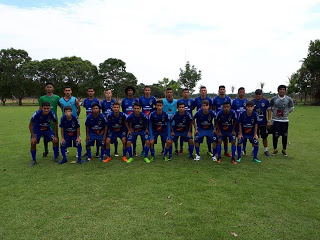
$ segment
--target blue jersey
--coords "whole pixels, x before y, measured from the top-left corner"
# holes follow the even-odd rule
[[[193,113],[192,112],[195,107],[196,107],[196,103],[195,100],[190,98],[185,100],[186,99],[181,98],[183,99],[179,99],[177,102],[177,106],[180,102],[183,102],[185,105],[185,110],[189,112],[191,115],[192,117]]]
[[[108,102],[105,98],[101,103],[102,114],[103,112],[105,115],[106,116],[112,112],[112,108],[114,103],[117,102],[115,99],[112,99],[109,101]]]
[[[221,97],[217,96],[213,99],[213,106],[215,107],[215,111],[218,112],[221,110],[222,110],[222,106],[224,102],[229,102],[231,106],[231,98],[228,96],[223,97],[225,98],[219,98]]]
[[[91,101],[89,98],[85,98],[87,99],[84,99],[83,104],[83,106],[86,110],[86,115],[88,115],[92,113],[92,104],[95,103],[99,104],[100,107],[100,102],[97,98],[93,98]]]
[[[78,118],[72,115],[72,117],[69,121],[69,119],[67,119],[67,116],[63,116],[61,117],[59,127],[64,129],[64,138],[71,137],[77,137],[77,129],[80,127],[79,120]]]
[[[126,117],[124,113],[123,112],[119,112],[119,116],[117,118],[114,113],[115,112],[111,112],[107,117],[108,129],[110,131],[113,133],[126,131],[125,120],[126,122]]]
[[[62,115],[65,115],[64,110],[64,109],[66,106],[70,106],[72,109],[72,115],[78,117],[77,111],[76,100],[77,100],[76,98],[72,96],[69,100],[66,100],[64,97],[60,98],[59,102],[62,107]]]
[[[153,111],[155,112],[152,112],[149,118],[149,128],[152,132],[154,134],[168,133],[168,128],[169,116],[164,112],[163,112],[160,114],[157,113],[157,111]]]
[[[270,104],[268,99],[262,98],[263,99],[259,100],[254,99],[252,100],[254,104],[254,111],[257,113],[258,117],[258,125],[261,126],[266,126],[267,124],[267,109],[270,108]]]
[[[236,112],[233,110],[231,108],[229,114],[226,114],[222,111],[224,110],[219,111],[216,118],[216,122],[219,124],[219,128],[222,134],[231,134],[231,133],[233,129],[233,125],[234,123],[237,119]]]
[[[257,116],[256,112],[251,112],[253,113],[249,116],[247,113],[247,111],[243,112],[242,112],[239,118],[238,122],[241,123],[242,131],[243,136],[247,138],[252,138],[254,135],[255,125],[258,123]]]
[[[209,101],[209,106],[211,107],[213,106],[212,101],[212,99],[210,97],[206,96],[206,98],[201,98],[201,96],[200,96],[196,98],[195,99],[195,105],[197,108],[197,110],[201,109],[202,105],[202,101],[205,100]]]
[[[131,114],[132,112],[133,114],[133,104],[137,102],[138,102],[140,101],[136,98],[129,99],[128,97],[127,97],[123,99],[121,103],[122,112],[126,114],[127,116]]]
[[[246,104],[249,100],[245,98],[241,100],[242,99],[236,98],[232,101],[231,109],[233,109],[237,114],[238,119],[240,115],[240,114],[245,111],[246,111]]]
[[[178,114],[180,113],[178,112],[177,112],[173,115],[171,120],[175,122],[176,123],[172,126],[174,131],[177,132],[182,132],[189,131],[190,125],[191,122],[192,124],[192,118],[190,114],[186,111],[185,110],[183,115]]]
[[[96,117],[94,117],[94,114],[91,114],[87,116],[85,124],[89,129],[89,134],[98,134],[100,135],[104,130],[107,123],[107,121],[105,117],[102,113],[98,113],[100,114]]]
[[[170,118],[171,118],[173,114],[177,112],[177,101],[176,99],[172,99],[172,101],[168,101],[168,100],[169,99],[165,98],[161,101],[163,101],[163,111],[167,113],[169,117]]]
[[[213,110],[209,109],[209,112],[206,114],[204,114],[202,109],[199,109],[195,114],[193,118],[196,120],[197,128],[198,131],[205,130],[213,129],[214,126],[213,123],[214,118],[215,120],[216,114]]]
[[[50,129],[53,130],[50,127],[50,121],[57,122],[57,118],[55,113],[54,112],[50,110],[48,114],[46,115],[44,115],[42,110],[37,110],[33,115],[30,121],[31,122],[33,123],[33,130],[36,131],[45,131]]]
[[[147,115],[141,112],[140,113],[138,117],[136,117],[134,113],[132,113],[127,117],[127,121],[130,128],[130,123],[132,128],[134,132],[142,132],[146,131],[147,123],[148,125],[149,120]]]
[[[143,96],[139,98],[139,103],[141,104],[142,108],[142,112],[146,114],[148,116],[150,116],[151,112],[153,112],[155,110],[156,102],[156,98],[154,96],[150,96],[150,98],[145,98],[147,97]]]

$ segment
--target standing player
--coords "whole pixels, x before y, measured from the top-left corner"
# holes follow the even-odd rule
[[[154,144],[157,144],[157,139],[159,135],[162,143],[166,143],[165,156],[169,151],[170,146],[168,137],[170,134],[169,127],[168,127],[170,123],[168,115],[164,112],[163,111],[163,104],[162,100],[158,100],[156,103],[156,111],[152,112],[149,119],[149,123],[150,143],[150,147],[151,157],[150,161],[154,161],[155,155]],[[171,152],[171,156],[169,155],[170,160],[172,157],[172,150]]]
[[[72,115],[72,109],[70,106],[66,106],[64,110],[65,114],[65,115],[61,117],[60,123],[61,135],[61,139],[60,144],[61,152],[63,159],[58,163],[60,164],[67,163],[66,150],[69,147],[77,147],[77,149],[78,163],[82,164],[81,158],[81,154],[82,150],[80,134],[80,128],[79,119],[76,117]]]
[[[200,143],[204,142],[203,141],[204,136],[205,137],[207,138],[207,142],[212,142],[213,144],[212,149],[213,149],[212,153],[213,153],[212,159],[215,161],[217,160],[215,155],[216,151],[216,144],[217,138],[215,132],[213,121],[216,117],[216,113],[211,109],[210,110],[209,101],[205,100],[203,101],[202,102],[202,108],[198,110],[195,114],[193,118],[193,123],[195,130],[195,140],[196,156],[194,160],[199,161],[200,159]]]
[[[60,98],[59,103],[61,104],[59,105],[62,111],[63,116],[64,114],[64,109],[66,106],[70,106],[72,109],[72,115],[77,117],[79,116],[81,111],[79,102],[77,98],[73,96],[72,97],[72,92],[71,87],[67,86],[66,86],[64,90],[64,97]]]
[[[242,112],[238,120],[239,135],[238,136],[238,160],[235,161],[241,163],[241,146],[242,142],[247,140],[247,139],[252,143],[254,147],[253,156],[253,161],[259,163],[261,162],[257,157],[259,147],[258,134],[257,136],[258,126],[257,114],[258,113],[254,112],[254,105],[252,101],[248,101],[246,104],[246,111]]]
[[[189,97],[190,94],[189,89],[185,88],[182,92],[182,98],[177,101],[177,105],[178,104],[181,102],[183,102],[185,105],[185,111],[189,112],[191,116],[193,116],[193,112],[192,112],[195,107],[196,107],[196,103],[194,99],[190,98]],[[184,139],[180,138],[180,154],[183,154],[183,140]]]
[[[192,134],[192,118],[190,114],[186,111],[185,110],[185,106],[183,102],[180,102],[178,106],[178,112],[177,112],[172,116],[171,121],[171,127],[170,125],[171,131],[171,137],[174,143],[175,142],[177,141],[178,137],[180,137],[185,141],[189,143],[189,159],[193,159],[193,154],[194,144]],[[173,120],[174,121],[174,125],[172,125]]]
[[[287,144],[288,132],[289,118],[289,113],[293,111],[294,107],[294,106],[293,102],[291,98],[285,95],[286,93],[286,86],[281,84],[278,88],[278,95],[273,97],[270,101],[270,106],[272,111],[273,131],[273,145],[274,149],[272,155],[276,155],[278,152],[277,148],[278,140],[279,136],[282,136],[282,145],[283,147],[282,152],[283,156],[287,156],[286,148]]]
[[[127,146],[127,150],[129,154],[130,158],[127,161],[127,163],[131,163],[134,159],[133,158],[131,144],[133,142],[137,139],[137,136],[141,136],[140,137],[145,139],[144,154],[144,160],[146,163],[150,163],[150,160],[147,158],[150,146],[149,135],[149,120],[147,115],[141,112],[141,106],[139,102],[135,102],[133,108],[134,112],[130,114],[127,118],[128,129]]]
[[[124,113],[120,111],[120,105],[118,102],[114,102],[113,105],[113,110],[107,117],[108,131],[106,139],[106,152],[107,158],[102,162],[108,162],[111,160],[110,149],[110,143],[112,144],[116,142],[118,137],[122,140],[123,147],[122,161],[127,162],[126,153],[127,151],[126,146],[126,142],[127,130],[128,126],[126,122],[126,117]]]
[[[37,163],[36,158],[36,146],[39,142],[43,135],[45,141],[48,142],[53,141],[54,161],[58,163],[58,154],[59,156],[58,147],[58,135],[57,130],[58,132],[57,120],[56,116],[54,112],[50,110],[51,108],[50,103],[44,101],[41,105],[42,109],[35,112],[32,117],[30,121],[29,128],[31,135],[31,149],[32,161],[29,166],[33,166]],[[51,130],[50,123],[53,120],[55,127],[55,131]]]
[[[268,139],[267,141],[268,133],[268,129],[270,129],[271,125],[271,112],[270,107],[269,100],[263,98],[262,91],[261,89],[257,89],[255,92],[255,97],[256,98],[251,101],[253,102],[255,107],[254,110],[257,113],[258,117],[258,136],[262,138],[263,139],[264,153],[265,156],[270,156],[269,152],[268,151]]]
[[[227,97],[225,87],[226,86],[222,85],[220,86],[219,87],[219,95],[214,98],[213,101],[213,110],[217,111],[215,112],[217,113],[222,110],[223,103],[226,102],[230,103],[231,106],[231,99],[228,95]],[[223,139],[224,145],[224,155],[230,157],[231,157],[230,153],[228,153],[228,139],[227,137]]]
[[[87,158],[85,162],[91,161],[92,160],[91,149],[90,147],[94,145],[94,141],[100,148],[101,146],[100,160],[102,163],[104,154],[105,146],[105,141],[107,129],[107,121],[104,115],[105,114],[100,113],[100,105],[96,103],[93,103],[91,109],[92,107],[92,114],[88,115],[85,122],[86,128],[86,142]]]
[[[216,132],[218,139],[217,148],[218,158],[217,162],[220,163],[221,161],[221,144],[222,140],[228,138],[232,145],[231,150],[232,148],[232,158],[231,162],[236,165],[235,157],[236,147],[235,142],[236,138],[236,134],[235,130],[237,118],[236,113],[235,111],[231,109],[231,104],[228,102],[224,102],[223,105],[223,110],[221,110],[217,113],[216,124]]]
[[[54,89],[53,84],[54,83],[48,82],[47,82],[45,87],[46,95],[41,96],[39,99],[39,109],[41,110],[43,101],[44,102],[49,102],[51,107],[51,111],[53,111],[56,115],[57,117],[57,106],[59,105],[59,101],[60,97],[57,95],[53,94]],[[47,157],[49,151],[48,150],[48,141],[47,143],[44,139],[44,148],[43,157]],[[53,122],[51,122],[50,125],[51,129],[54,131],[55,131]]]

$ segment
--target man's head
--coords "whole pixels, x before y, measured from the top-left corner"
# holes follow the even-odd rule
[[[127,86],[125,89],[125,94],[130,97],[134,96],[135,92],[135,90],[133,86]]]
[[[185,88],[184,90],[183,88],[182,95],[183,100],[184,99],[188,99],[189,97],[189,93],[190,95],[189,89]]]
[[[72,108],[69,106],[67,106],[64,108],[64,112],[67,117],[71,117],[72,113]]]
[[[209,101],[207,100],[203,100],[202,103],[202,109],[204,112],[208,112],[209,108]]]
[[[223,111],[225,114],[229,114],[231,107],[230,103],[228,102],[224,102],[223,105]]]
[[[139,102],[135,102],[133,106],[134,113],[137,117],[140,113],[141,109],[141,104]]]
[[[260,89],[256,89],[255,92],[255,99],[259,101],[260,100],[263,98],[262,90]]]
[[[166,91],[166,98],[170,100],[173,98],[173,92],[172,88],[167,88]]]
[[[105,94],[105,98],[107,99],[111,99],[112,97],[112,90],[110,88],[106,88],[108,89],[105,89],[104,94]]]
[[[240,99],[244,98],[245,94],[245,88],[244,87],[240,87],[238,90],[238,95]]]
[[[100,107],[98,103],[93,103],[91,109],[92,107],[92,112],[94,115],[98,115],[100,111]]]
[[[91,87],[90,86],[87,90],[87,93],[89,97],[93,97],[95,93],[93,88]]]
[[[224,96],[226,91],[225,88],[225,86],[224,85],[220,85],[219,88],[219,94],[220,96]]]
[[[162,100],[157,100],[156,105],[157,112],[158,111],[162,111],[163,107],[163,103]]]
[[[151,87],[147,85],[144,87],[144,94],[146,97],[150,97],[151,93]]]
[[[200,89],[200,95],[203,99],[204,98],[207,96],[207,88],[205,86],[201,86]]]
[[[47,82],[46,85],[45,89],[47,93],[52,93],[54,90],[53,83],[51,82]]]
[[[43,102],[41,106],[42,111],[44,115],[46,115],[50,112],[51,108],[50,103],[48,102]]]
[[[185,109],[185,104],[182,102],[181,101],[178,105],[178,112],[180,113],[184,113]]]
[[[66,86],[64,90],[64,93],[66,97],[70,97],[72,95],[72,91],[70,86]]]
[[[247,113],[251,114],[253,111],[254,107],[254,103],[252,101],[248,101],[246,104]]]
[[[278,88],[278,93],[280,97],[283,97],[286,93],[286,86],[284,85],[279,85]]]
[[[120,111],[120,104],[118,102],[114,102],[112,108],[113,112],[115,113],[119,113]]]

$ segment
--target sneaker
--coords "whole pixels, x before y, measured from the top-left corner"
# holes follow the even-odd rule
[[[143,149],[140,154],[141,157],[143,157],[145,152]]]
[[[126,156],[122,156],[121,159],[124,161],[122,162],[127,162],[127,160]]]
[[[59,157],[58,157],[53,160],[55,162],[59,162]]]
[[[134,159],[135,158],[129,158],[126,163],[131,163]]]
[[[231,162],[232,164],[236,165],[237,163],[237,161],[233,158],[232,157]]]
[[[194,158],[195,161],[199,161],[201,157],[199,156],[201,155],[195,155],[197,156]]]
[[[87,158],[83,161],[86,162],[92,161],[92,158]]]
[[[224,155],[228,157],[232,157],[232,155],[228,152],[227,151]]]
[[[283,156],[286,157],[288,156],[286,152],[287,151],[283,149],[282,152]]]
[[[189,155],[189,159],[194,160],[194,159],[193,155]]]
[[[84,153],[82,157],[87,157],[87,153]]]
[[[261,163],[261,161],[255,158],[252,160],[257,163]]]
[[[175,150],[175,155],[179,155],[179,154],[178,150]]]
[[[241,162],[241,158],[239,158],[235,161],[239,163]]]
[[[265,151],[264,154],[266,156],[270,156],[269,152],[267,151]]]
[[[276,149],[274,149],[271,155],[274,156],[278,153],[278,150]]]
[[[95,158],[100,158],[100,154],[98,152],[96,153],[95,154]]]
[[[78,158],[78,154],[76,154],[76,158]]]
[[[207,151],[207,154],[211,156],[212,157],[213,157],[213,153],[209,151]]]
[[[244,151],[243,149],[242,154],[243,156],[247,156],[245,149]]]
[[[213,156],[212,159],[215,163],[217,160],[216,156]]]
[[[220,158],[218,158],[217,161],[217,163],[221,163],[222,159]]]
[[[135,157],[137,157],[138,156],[136,152],[134,150],[133,155]]]
[[[155,160],[155,157],[151,157],[150,159],[150,163],[151,162]]]
[[[59,163],[59,164],[63,164],[67,162],[67,159],[62,159]]]
[[[170,156],[169,154],[168,161],[171,161],[172,159],[172,155]]]
[[[37,164],[37,162],[36,161],[32,161],[29,165],[31,167]]]
[[[180,149],[179,154],[183,154],[183,149]]]
[[[102,161],[105,163],[106,163],[110,161],[111,161],[111,157],[108,157],[104,160]]]
[[[47,157],[49,152],[43,152],[43,157]]]
[[[118,152],[115,152],[114,155],[116,157],[120,156],[119,155]]]
[[[162,150],[160,154],[159,155],[159,156],[163,156],[164,152],[164,150]]]
[[[150,160],[148,158],[144,158],[144,160],[146,163],[150,163]]]
[[[65,153],[68,154],[69,154],[69,151],[67,149]]]

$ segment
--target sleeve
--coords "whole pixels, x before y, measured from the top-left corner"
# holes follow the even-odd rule
[[[266,106],[265,104],[267,110],[268,109],[270,108],[270,104],[269,100],[266,100],[266,104],[265,102]]]
[[[151,138],[153,139],[152,128],[152,115],[153,117],[152,113],[149,118],[149,133]]]
[[[294,108],[294,106],[292,98],[289,97],[288,108],[289,108],[289,112],[292,112]]]
[[[80,128],[80,124],[79,119],[80,118],[76,117],[76,128]]]
[[[63,115],[60,119],[60,122],[59,127],[61,128],[65,127],[64,126],[62,119],[63,121]]]
[[[57,118],[56,114],[52,111],[49,112],[51,113],[53,122],[57,122]]]
[[[82,104],[85,109],[86,107],[86,101],[87,103],[86,99],[84,99],[83,104]]]
[[[41,96],[38,101],[39,107],[43,106],[42,105],[42,101],[43,103],[42,98]]]
[[[31,119],[30,118],[30,122],[33,122],[34,123],[37,117],[37,110],[33,115]]]
[[[125,112],[124,99],[121,101],[121,104],[122,112]]]
[[[88,126],[89,124],[89,119],[90,115],[86,118],[85,125]]]
[[[273,108],[274,106],[274,96],[270,101],[270,108]]]

